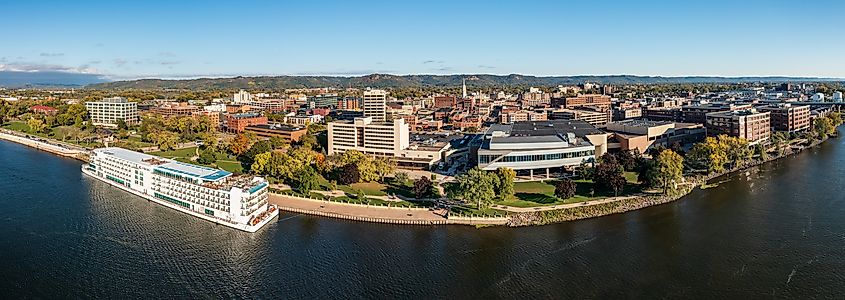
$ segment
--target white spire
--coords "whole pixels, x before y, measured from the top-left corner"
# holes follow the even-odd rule
[[[467,96],[466,81],[464,77],[462,80],[462,98],[467,98]]]

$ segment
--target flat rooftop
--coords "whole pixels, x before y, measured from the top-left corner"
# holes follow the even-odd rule
[[[295,131],[304,130],[307,128],[296,126],[287,125],[281,124],[261,124],[257,125],[250,125],[245,128],[247,129],[252,128],[256,128],[268,130],[283,131]]]
[[[232,173],[222,170],[207,167],[184,163],[164,158],[116,147],[95,149],[94,152],[100,152],[125,160],[159,169],[208,181],[216,181],[232,174]]]
[[[487,134],[497,131],[504,132],[512,137],[524,136],[527,137],[565,135],[568,133],[573,133],[577,136],[581,137],[594,134],[600,134],[604,133],[592,125],[582,120],[548,120],[546,121],[534,121],[518,122],[511,124],[495,124],[490,127]]]

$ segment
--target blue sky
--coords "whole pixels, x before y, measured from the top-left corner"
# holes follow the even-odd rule
[[[32,1],[0,2],[0,70],[81,72],[103,74],[113,78],[261,75],[358,75],[371,73],[414,74],[447,74],[470,73],[551,75],[620,74],[678,76],[693,75],[747,76],[762,75],[845,77],[845,1],[534,1],[107,1]]]

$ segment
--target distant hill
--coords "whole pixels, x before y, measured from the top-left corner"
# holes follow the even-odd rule
[[[0,71],[0,87],[14,88],[29,87],[80,87],[91,84],[105,82],[101,75],[93,74],[86,74],[62,72],[30,72],[8,71]]]
[[[469,86],[543,86],[570,85],[588,82],[604,84],[650,84],[673,83],[720,83],[765,82],[839,81],[843,79],[799,77],[670,77],[619,75],[597,76],[554,76],[544,77],[513,74],[509,75],[404,75],[372,74],[358,77],[324,76],[273,76],[218,78],[206,78],[183,80],[144,79],[136,80],[109,82],[89,85],[88,88],[99,89],[259,89],[311,88],[326,87],[367,87],[382,88],[386,87],[443,86],[459,86],[465,77]]]

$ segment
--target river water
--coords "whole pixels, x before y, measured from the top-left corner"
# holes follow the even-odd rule
[[[421,227],[363,223],[283,213],[277,221],[256,234],[243,233],[196,219],[122,192],[79,173],[81,163],[0,140],[0,271],[0,294],[8,298],[394,298],[635,298],[798,297],[841,298],[845,291],[845,139],[832,139],[821,147],[726,178],[718,187],[697,191],[676,202],[618,215],[546,226],[521,228]]]

